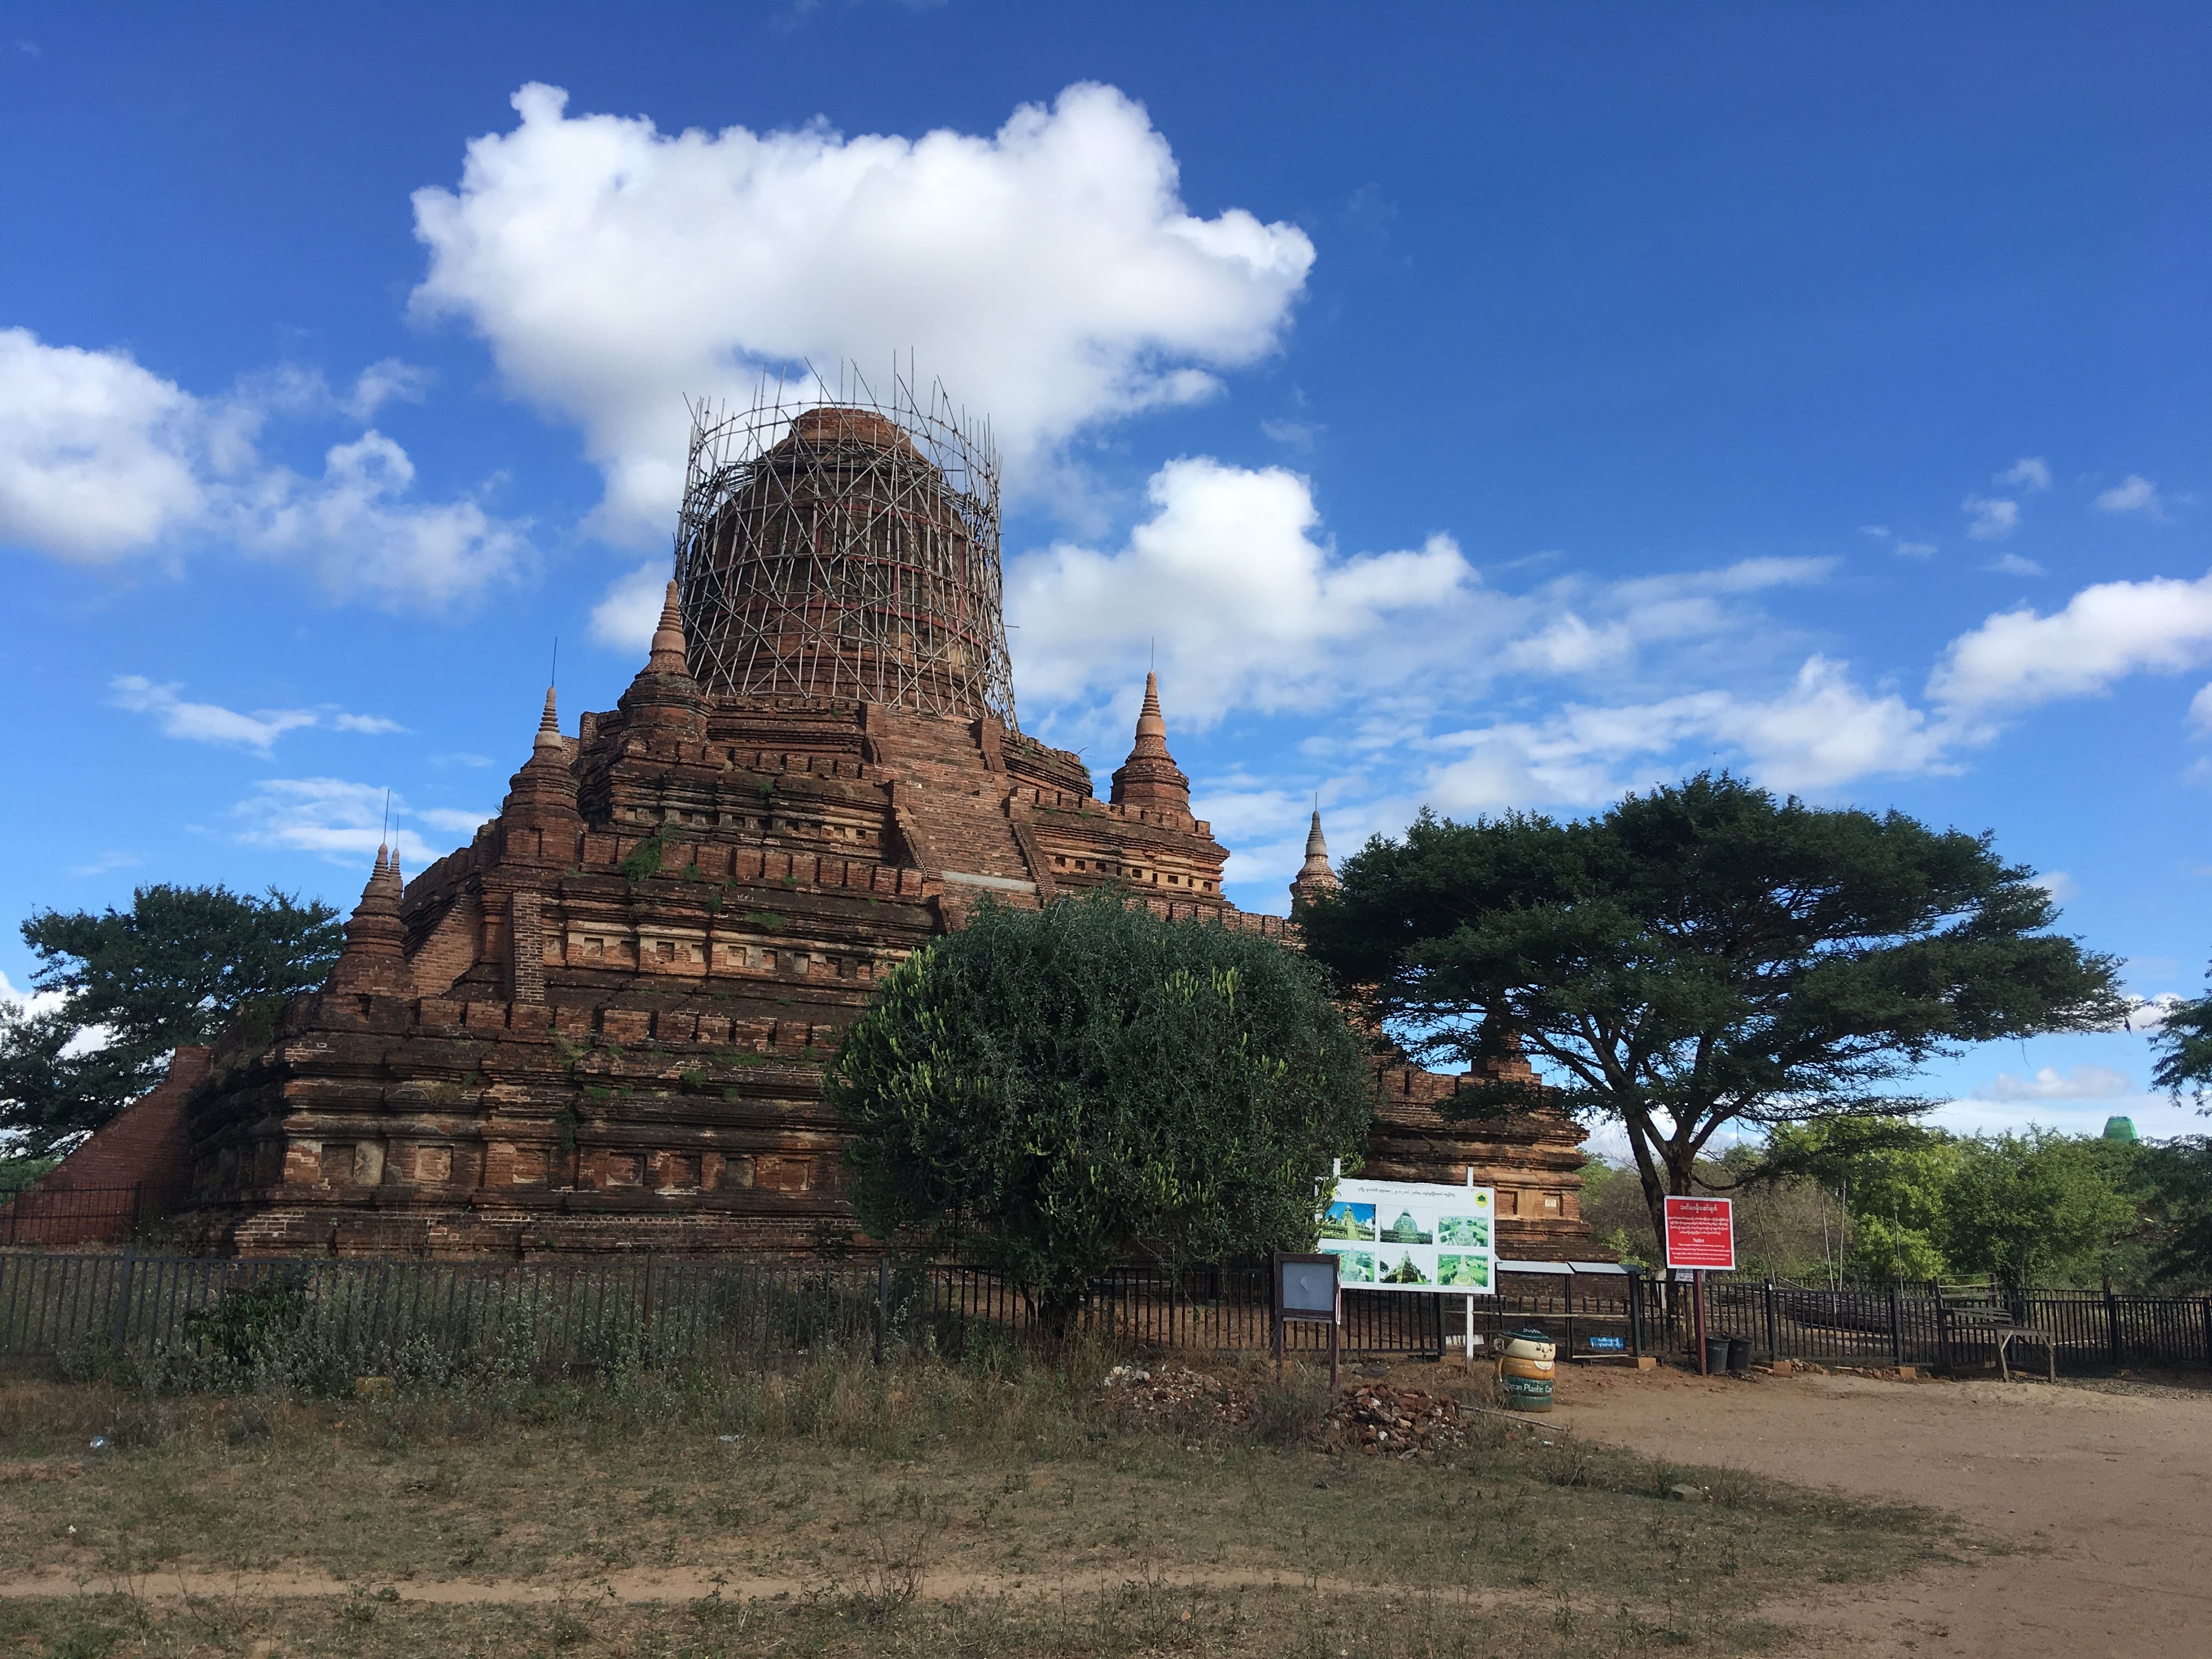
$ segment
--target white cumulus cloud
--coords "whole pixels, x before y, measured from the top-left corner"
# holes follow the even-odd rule
[[[421,374],[391,360],[366,370],[348,399],[334,399],[317,374],[282,371],[258,379],[240,398],[201,398],[137,364],[127,353],[46,345],[26,330],[0,330],[0,543],[80,563],[108,564],[135,557],[171,558],[217,544],[307,569],[334,599],[360,599],[392,609],[441,609],[468,599],[514,574],[530,553],[524,526],[495,518],[473,499],[426,502],[414,495],[415,466],[401,446],[373,429],[328,450],[319,477],[305,477],[261,456],[255,438],[270,410],[368,410],[392,398],[420,394]]]
[[[2041,492],[2050,489],[2053,479],[2047,461],[2039,457],[2023,457],[1993,478],[1992,482],[2001,486],[2032,492]]]
[[[416,192],[416,229],[430,258],[413,301],[417,315],[461,318],[486,340],[507,385],[541,409],[577,422],[607,485],[598,527],[629,541],[665,535],[680,490],[687,394],[744,398],[763,369],[851,358],[868,372],[912,348],[923,368],[953,375],[957,399],[989,415],[1018,483],[1074,435],[1102,421],[1209,394],[1216,369],[1249,363],[1273,349],[1315,256],[1304,232],[1235,208],[1200,218],[1184,206],[1174,155],[1139,105],[1108,86],[1073,85],[1050,106],[1021,106],[994,135],[847,136],[818,123],[794,131],[662,133],[647,118],[568,113],[565,91],[534,82],[514,94],[519,125],[470,143],[458,186]]]
[[[612,583],[591,613],[590,626],[593,637],[604,644],[630,653],[647,650],[664,605],[669,568],[666,560],[654,560],[627,574]]]
[[[2097,584],[2077,592],[2063,609],[2045,617],[2027,606],[1996,615],[1951,643],[1930,678],[1928,692],[1935,701],[1964,713],[2024,708],[2059,698],[2094,695],[2134,672],[2181,672],[2212,656],[2212,575],[2195,580],[2160,578]]]
[[[1173,461],[1153,476],[1147,491],[1153,514],[1131,531],[1125,548],[1109,552],[1064,543],[1014,562],[1007,575],[1008,612],[1016,629],[1024,692],[1052,702],[1140,679],[1149,644],[1157,641],[1160,670],[1180,718],[1208,722],[1235,706],[1266,709],[1311,705],[1410,674],[1438,641],[1431,623],[1461,609],[1480,580],[1449,538],[1432,537],[1418,549],[1340,557],[1326,542],[1307,480],[1283,468],[1248,470],[1200,457]]]
[[[106,562],[143,550],[204,511],[205,498],[202,473],[206,422],[198,401],[173,383],[140,367],[127,353],[46,346],[26,329],[0,329],[0,540],[84,563]]]
[[[1821,790],[1869,775],[1924,771],[1942,766],[1951,736],[1893,692],[1870,692],[1852,681],[1846,665],[1816,655],[1806,659],[1789,685],[1772,696],[1711,689],[1651,702],[1570,706],[1544,721],[1498,723],[1443,736],[1436,746],[1464,753],[1431,769],[1425,781],[1426,797],[1443,811],[1462,814],[1541,802],[1595,805],[1689,767],[1723,760],[1741,767],[1761,783],[1785,791]]]

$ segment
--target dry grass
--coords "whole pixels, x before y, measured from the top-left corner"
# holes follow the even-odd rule
[[[1346,1455],[1302,1431],[1326,1401],[1310,1383],[1261,1391],[1261,1408],[1240,1428],[1204,1413],[1159,1424],[1120,1418],[1098,1393],[1106,1358],[1077,1352],[1050,1366],[1015,1357],[871,1366],[862,1356],[817,1355],[787,1370],[732,1376],[617,1375],[590,1384],[326,1402],[272,1397],[169,1397],[86,1384],[0,1384],[0,1520],[7,1575],[47,1574],[83,1586],[82,1595],[0,1601],[0,1651],[64,1655],[208,1652],[718,1654],[1440,1654],[1492,1652],[1532,1632],[1590,1654],[1751,1651],[1771,1640],[1758,1607],[1794,1587],[1887,1577],[1918,1558],[1939,1531],[1933,1520],[1716,1472],[1688,1472],[1492,1417],[1452,1462],[1401,1462]],[[274,1572],[342,1580],[342,1593],[289,1597],[245,1576]],[[672,1599],[623,1604],[608,1589],[660,1573]],[[474,1606],[422,1606],[431,1593],[499,1597]],[[1707,1502],[1668,1501],[1678,1484],[1708,1487]]]

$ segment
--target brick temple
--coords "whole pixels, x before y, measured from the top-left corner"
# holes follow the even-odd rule
[[[562,732],[552,693],[499,814],[465,846],[410,878],[380,850],[328,984],[287,1007],[273,1042],[224,1041],[200,1078],[131,1133],[191,1172],[185,1222],[209,1244],[235,1252],[521,1256],[648,1250],[682,1254],[835,1249],[857,1237],[842,1189],[839,1127],[819,1097],[822,1066],[885,970],[986,899],[1026,907],[1112,883],[1165,915],[1249,929],[1295,946],[1295,924],[1237,909],[1220,892],[1226,851],[1191,811],[1189,781],[1172,759],[1158,684],[1148,675],[1132,748],[1103,800],[1080,758],[1020,733],[1013,717],[996,561],[994,481],[987,518],[903,425],[875,410],[808,410],[735,468],[694,444],[695,475],[723,479],[722,494],[690,514],[648,658],[616,706]],[[1387,1063],[1366,1175],[1495,1185],[1504,1254],[1528,1259],[1589,1253],[1577,1206],[1580,1130],[1548,1113],[1468,1126],[1439,1115],[1458,1079]],[[1316,811],[1293,907],[1335,884]],[[105,1130],[72,1158],[115,1160]]]

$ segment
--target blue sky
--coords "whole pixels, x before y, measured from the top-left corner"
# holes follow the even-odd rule
[[[994,422],[1008,462],[1007,581],[1022,725],[1109,771],[1123,754],[1148,652],[1157,650],[1174,749],[1234,857],[1231,896],[1279,911],[1316,792],[1340,854],[1418,809],[1590,811],[1634,786],[1724,763],[1780,788],[1993,832],[2005,854],[2051,873],[2071,930],[2120,957],[2144,998],[2201,985],[2212,892],[2212,310],[2206,302],[2212,15],[2189,7],[0,7],[0,681],[12,735],[0,916],[119,902],[150,878],[357,895],[388,787],[411,867],[465,838],[524,757],[556,636],[565,713],[609,706],[641,656],[641,605],[665,563],[687,394],[741,395],[763,365],[903,350]],[[1959,1126],[2088,1125],[2121,1109],[2158,1133],[2203,1126],[2145,1093],[2144,1040],[2119,1033],[1979,1051],[1930,1079]],[[10,931],[0,969],[19,988],[32,964]]]

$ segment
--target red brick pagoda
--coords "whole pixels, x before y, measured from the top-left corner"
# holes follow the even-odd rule
[[[538,732],[496,819],[411,881],[380,850],[328,985],[287,1008],[273,1042],[228,1038],[183,1103],[192,1194],[185,1218],[214,1245],[240,1252],[536,1255],[629,1250],[795,1252],[836,1247],[856,1231],[841,1192],[839,1127],[819,1097],[820,1068],[885,969],[989,896],[1023,907],[1115,883],[1167,915],[1214,920],[1296,943],[1293,924],[1237,910],[1220,893],[1225,851],[1190,810],[1189,781],[1170,757],[1156,679],[1148,676],[1133,746],[1102,801],[1082,761],[1017,730],[999,601],[994,477],[930,445],[928,422],[838,408],[806,410],[736,458],[696,441],[678,569],[645,664],[616,707],[562,735],[550,690]],[[1580,1253],[1578,1129],[1547,1114],[1474,1127],[1438,1115],[1455,1079],[1388,1066],[1367,1174],[1496,1185],[1504,1253],[1528,1258]],[[1334,884],[1317,814],[1293,896],[1301,902]]]

